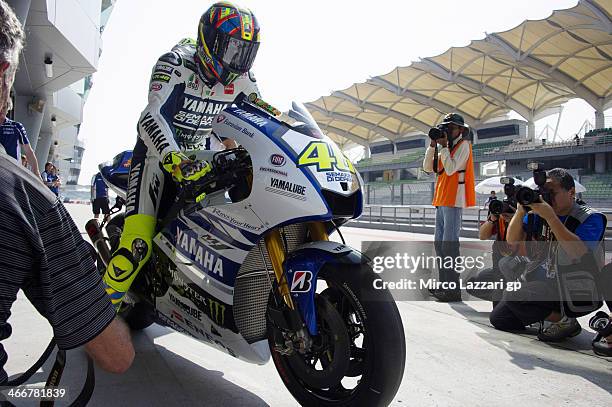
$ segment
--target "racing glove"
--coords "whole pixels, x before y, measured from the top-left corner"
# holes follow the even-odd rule
[[[182,153],[180,152],[169,152],[164,157],[162,161],[162,165],[165,170],[170,173],[177,182],[190,181],[196,181],[210,172],[212,169],[211,165],[205,161],[191,160]]]

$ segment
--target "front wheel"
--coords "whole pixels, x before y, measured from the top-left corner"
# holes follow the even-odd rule
[[[332,264],[324,267],[319,274],[319,279],[325,280],[328,288],[316,296],[318,335],[313,338],[313,347],[307,352],[295,352],[290,356],[277,351],[275,344],[282,333],[268,321],[268,338],[274,364],[286,387],[302,406],[385,406],[390,404],[398,389],[403,375],[406,356],[404,331],[399,312],[391,294],[385,290],[375,290],[372,285],[376,276],[367,265]]]

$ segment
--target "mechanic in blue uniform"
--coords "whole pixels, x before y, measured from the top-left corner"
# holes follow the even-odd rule
[[[40,173],[39,174],[38,162],[33,150],[30,145],[25,128],[21,123],[12,120],[7,117],[0,127],[0,142],[4,147],[7,154],[19,161],[21,156],[21,150],[24,153],[30,166],[31,171],[38,177]]]
[[[97,219],[101,211],[104,216],[104,221],[106,221],[110,215],[109,199],[108,192],[108,187],[104,181],[104,180],[99,172],[94,175],[92,179],[91,192],[91,197],[92,209],[95,219]]]

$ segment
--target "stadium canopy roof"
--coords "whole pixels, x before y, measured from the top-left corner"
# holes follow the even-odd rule
[[[398,67],[387,73],[305,104],[323,130],[340,145],[347,147],[353,143],[366,146],[372,142],[387,139],[392,141],[408,133],[416,131],[425,133],[448,112],[455,111],[463,115],[467,123],[475,127],[490,119],[501,116],[512,110],[530,122],[557,112],[562,104],[573,98],[582,98],[599,113],[612,106],[612,2],[605,0],[580,0],[576,6],[570,9],[555,11],[546,19],[524,22],[511,30],[486,35],[485,39],[473,41],[467,46],[451,48],[440,55],[422,59],[405,67]]]

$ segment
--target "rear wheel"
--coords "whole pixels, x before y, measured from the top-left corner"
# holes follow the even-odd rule
[[[152,325],[155,321],[155,315],[153,310],[148,304],[144,303],[138,303],[128,306],[126,309],[121,311],[120,314],[124,319],[128,326],[133,330],[137,331],[142,330]]]
[[[268,335],[273,361],[286,387],[301,404],[307,406],[385,406],[390,404],[398,389],[403,375],[406,354],[403,326],[396,304],[389,292],[373,289],[373,280],[377,277],[368,266],[340,265],[326,266],[320,273],[318,278],[326,281],[328,288],[316,296],[318,335],[313,338],[313,345],[308,352],[301,353],[296,351],[291,355],[285,355],[276,350],[275,341],[281,332],[268,321]]]

